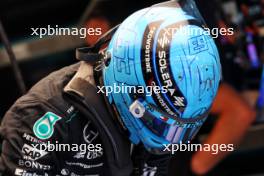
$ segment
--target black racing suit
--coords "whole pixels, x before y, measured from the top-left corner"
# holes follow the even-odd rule
[[[5,115],[0,128],[1,136],[3,138],[2,151],[0,159],[0,171],[5,175],[37,176],[42,175],[116,175],[110,170],[109,163],[106,159],[105,150],[108,146],[103,146],[101,135],[89,119],[90,117],[84,116],[77,108],[67,101],[63,93],[64,88],[74,76],[80,66],[80,63],[64,68],[49,75],[38,83],[25,95],[18,99]],[[122,173],[115,171],[117,175],[167,175],[167,169],[169,158],[168,156],[160,156],[152,155],[145,151],[142,146],[136,146],[132,156],[122,161],[127,160],[131,160],[134,166]],[[94,100],[88,100],[92,105]],[[95,96],[103,96],[99,94]]]

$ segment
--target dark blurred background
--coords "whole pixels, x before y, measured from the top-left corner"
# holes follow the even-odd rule
[[[75,56],[75,48],[82,46],[89,45],[93,38],[81,39],[77,37],[67,37],[49,36],[41,39],[35,36],[31,36],[32,31],[31,28],[42,27],[47,27],[47,25],[58,25],[61,27],[72,27],[78,25],[101,27],[103,31],[107,31],[111,27],[119,23],[129,15],[137,10],[162,1],[156,0],[135,0],[131,1],[115,0],[99,0],[95,1],[87,0],[47,0],[43,1],[27,0],[2,0],[0,3],[0,19],[11,42],[27,88],[29,88],[42,78],[53,71],[76,62]],[[209,175],[264,175],[264,127],[262,111],[264,106],[264,74],[262,74],[264,55],[264,0],[252,0],[248,1],[236,0],[196,0],[197,5],[202,15],[210,28],[218,27],[233,27],[235,32],[233,36],[220,36],[216,40],[220,52],[223,69],[223,79],[241,93],[259,113],[256,122],[249,131],[239,150],[235,152],[217,166]],[[21,94],[18,87],[9,61],[5,50],[0,40],[0,116],[2,117],[8,109]],[[213,118],[209,118],[199,135],[201,139],[209,132],[214,122]],[[185,162],[181,162],[178,167],[184,168]]]

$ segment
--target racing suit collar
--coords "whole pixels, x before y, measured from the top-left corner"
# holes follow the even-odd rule
[[[85,97],[85,94],[83,90],[87,90],[90,85],[91,87],[91,85],[95,88],[97,88],[97,86],[103,86],[102,76],[101,71],[96,71],[95,68],[99,65],[90,65],[92,64],[85,61],[80,61],[80,65],[76,73],[66,86],[65,85],[64,91],[67,92],[73,92],[81,97]],[[107,110],[114,121],[116,121],[118,125],[116,125],[119,131],[124,134],[127,135],[127,130],[122,121],[118,113],[115,109],[115,107],[108,102],[107,97],[103,94],[99,95],[102,96],[106,105]],[[75,81],[77,80],[82,80],[80,85],[80,81]]]
[[[73,91],[79,95],[82,96],[84,96],[82,92],[78,89],[75,88],[77,87],[73,85],[75,79],[81,79],[86,81],[91,84],[91,85],[96,86],[95,83],[93,70],[93,66],[83,61],[80,61],[80,65],[76,73],[66,86],[65,85],[64,91]]]

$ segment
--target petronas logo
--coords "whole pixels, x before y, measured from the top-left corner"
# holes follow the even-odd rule
[[[33,127],[33,129],[35,136],[39,138],[44,140],[50,138],[53,134],[54,130],[54,126],[58,120],[59,120],[62,118],[57,115],[51,112],[48,112],[38,120],[35,123]]]

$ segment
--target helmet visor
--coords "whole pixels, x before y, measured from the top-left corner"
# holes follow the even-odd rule
[[[130,107],[130,111],[133,115],[133,116],[138,118],[142,124],[148,128],[148,130],[149,130],[159,137],[165,139],[170,143],[177,143],[190,141],[196,134],[208,116],[209,110],[199,115],[195,118],[181,118],[175,115],[173,116],[165,112],[160,110],[154,106],[150,104],[149,104],[145,101],[141,102],[137,99]]]

